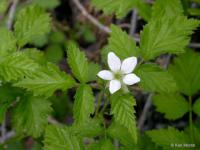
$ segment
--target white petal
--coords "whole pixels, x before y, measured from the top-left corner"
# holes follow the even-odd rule
[[[137,83],[140,82],[140,78],[134,74],[128,74],[123,77],[123,82],[128,85],[132,85]]]
[[[120,70],[121,65],[121,61],[113,52],[109,52],[108,57],[108,65],[110,69],[114,72],[116,72]]]
[[[111,94],[112,94],[119,90],[121,88],[121,84],[119,80],[112,80],[110,81],[109,90]]]
[[[122,62],[121,71],[126,74],[131,73],[134,69],[137,64],[137,58],[135,57],[130,57],[126,59]]]
[[[112,80],[114,77],[112,72],[107,70],[103,70],[101,71],[97,74],[100,78],[101,78],[105,80]]]

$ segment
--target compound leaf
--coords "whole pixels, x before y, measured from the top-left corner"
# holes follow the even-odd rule
[[[175,81],[170,73],[162,69],[158,66],[154,64],[143,64],[145,65],[141,65],[136,72],[137,72],[137,75],[141,78],[141,82],[139,84],[144,90],[154,92],[172,92],[177,91],[177,87]]]
[[[42,36],[50,31],[50,18],[49,14],[45,13],[45,11],[41,8],[40,7],[35,5],[31,5],[21,10],[18,15],[17,18],[16,22],[14,26],[15,32],[16,38],[17,36],[19,46],[21,47],[28,43],[28,42],[32,42],[32,40],[36,37]]]
[[[43,131],[48,122],[47,118],[51,111],[50,103],[48,100],[44,99],[41,97],[34,97],[30,95],[29,96],[25,96],[22,98],[20,100],[17,105],[14,109],[13,116],[13,123],[14,127],[18,132],[22,133],[24,132],[28,134],[28,135],[32,135],[34,137],[39,137]]]
[[[133,106],[137,105],[133,97],[130,95],[129,94],[119,95],[119,93],[115,93],[117,94],[112,95],[111,100],[111,111],[114,116],[114,118],[115,122],[119,124],[128,129],[128,131],[131,135],[134,140],[135,144],[137,141],[137,130],[135,118],[135,114],[134,116],[135,111]]]
[[[87,82],[88,78],[88,63],[84,53],[80,51],[78,47],[74,44],[70,43],[68,47],[67,53],[68,55],[68,62],[72,70],[72,72],[74,75],[79,81],[84,83]]]
[[[188,103],[185,99],[185,98],[178,94],[168,93],[161,93],[163,94],[158,94],[153,97],[153,102],[156,107],[158,112],[164,113],[166,118],[174,120],[180,118],[186,113],[189,111],[188,108]]]
[[[42,95],[47,97],[52,96],[53,93],[57,90],[66,90],[74,86],[75,82],[73,78],[65,73],[61,71],[54,65],[49,63],[48,65],[47,63],[47,67],[43,67],[30,77],[27,77],[21,80],[14,84],[15,86],[24,88],[28,90],[29,91],[34,92],[32,93],[36,96]]]

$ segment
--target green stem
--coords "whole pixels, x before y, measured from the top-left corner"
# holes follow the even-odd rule
[[[95,116],[97,116],[100,108],[102,99],[104,95],[105,88],[101,90],[98,96],[97,105],[95,112]]]
[[[107,97],[105,101],[104,105],[101,111],[101,114],[103,114],[106,108],[109,103],[109,98]]]
[[[193,126],[192,113],[192,98],[193,97],[189,96],[189,123],[191,138],[193,142],[194,140],[194,133]]]

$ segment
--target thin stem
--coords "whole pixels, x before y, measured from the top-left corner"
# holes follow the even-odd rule
[[[95,116],[97,116],[100,108],[102,99],[104,95],[105,88],[101,90],[98,96],[97,105],[95,112]]]
[[[190,133],[192,141],[194,141],[194,133],[193,126],[192,113],[192,98],[193,97],[189,96],[189,121]]]
[[[101,111],[102,115],[103,114],[106,108],[109,103],[109,98],[106,98],[104,105]]]

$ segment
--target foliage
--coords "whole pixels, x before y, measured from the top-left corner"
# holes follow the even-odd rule
[[[191,144],[195,145],[194,149],[199,149],[200,127],[198,120],[200,116],[200,99],[199,95],[200,87],[200,55],[198,51],[186,47],[197,44],[190,44],[190,40],[198,42],[198,35],[191,36],[199,26],[198,14],[199,0],[166,0],[156,0],[151,3],[144,0],[93,0],[87,3],[88,7],[84,8],[81,1],[74,0],[74,2],[54,0],[33,0],[29,2],[21,1],[10,1],[0,0],[0,117],[1,128],[0,139],[0,148],[25,150],[27,148],[33,150],[126,150],[170,150],[174,148],[187,149],[184,144]],[[113,94],[108,91],[110,86],[116,87],[120,90]],[[145,122],[145,127],[141,129],[141,122],[146,116],[151,118]],[[107,81],[102,80],[97,76],[102,69],[106,74],[102,78]],[[153,107],[148,112],[147,108],[152,99]],[[70,8],[78,5],[78,16],[76,10]],[[5,24],[9,26],[10,21],[13,27],[5,28]],[[135,34],[127,33],[134,28]],[[124,76],[127,68],[129,77]],[[103,11],[97,13],[93,8]],[[128,83],[134,84],[124,84],[126,79]],[[163,121],[161,126],[158,121]],[[104,30],[106,24],[106,28],[111,30]],[[95,27],[100,28],[100,32]],[[129,27],[124,29],[121,27]],[[80,16],[83,15],[86,19]]]

